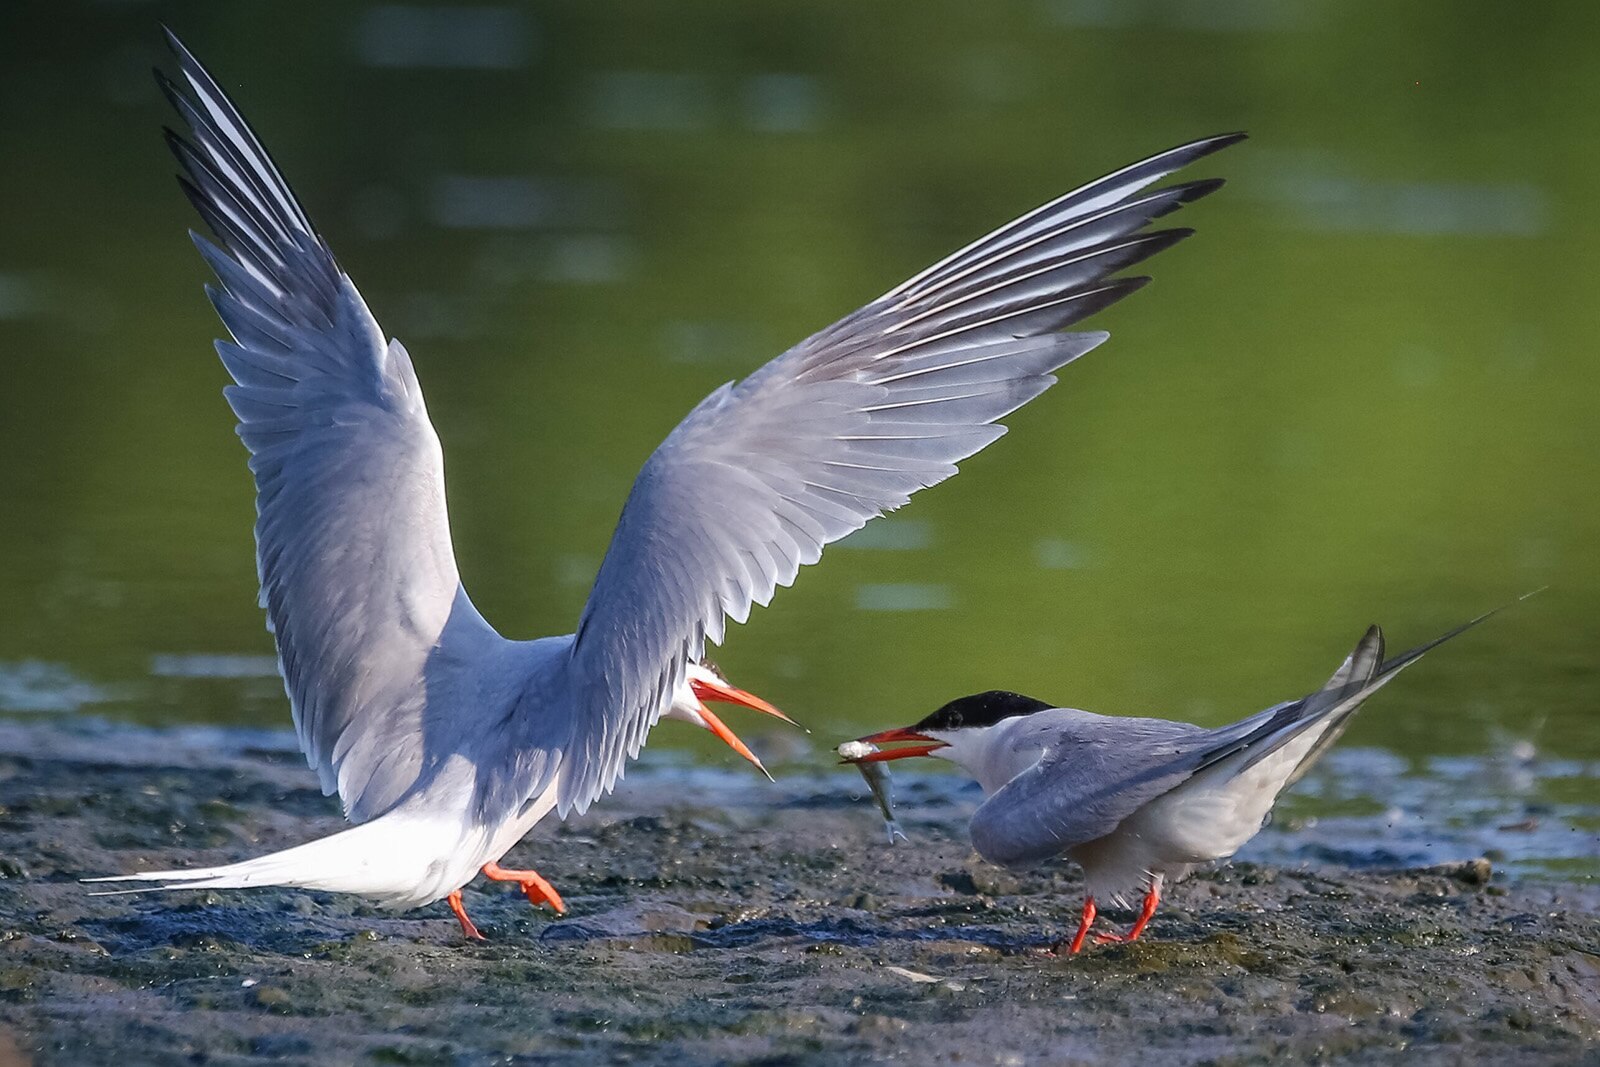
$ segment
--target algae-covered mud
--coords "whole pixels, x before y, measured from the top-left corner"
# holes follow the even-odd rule
[[[474,885],[465,901],[490,942],[467,945],[443,905],[395,916],[341,896],[275,891],[89,897],[78,875],[240,858],[328,833],[339,821],[280,735],[0,725],[0,801],[6,830],[0,882],[0,1020],[22,1061],[46,1064],[248,1062],[418,1064],[660,1062],[1252,1063],[1284,1058],[1369,1061],[1404,1051],[1423,1062],[1571,1063],[1600,1051],[1600,892],[1509,858],[1512,875],[1483,861],[1410,868],[1370,864],[1410,845],[1363,840],[1353,817],[1286,816],[1262,835],[1251,854],[1272,859],[1207,871],[1174,889],[1145,942],[1056,958],[1044,950],[1074,922],[1081,886],[1068,868],[1016,875],[983,864],[966,847],[964,821],[974,796],[948,776],[896,775],[897,809],[913,841],[890,848],[857,772],[790,774],[771,787],[752,775],[713,774],[662,762],[645,765],[589,816],[539,830],[507,862],[536,866],[564,892],[567,917],[532,911],[514,887]],[[1476,843],[1475,826],[1445,826],[1432,842],[1440,854]],[[1323,861],[1341,825],[1350,867]],[[1529,818],[1552,827],[1572,820],[1547,809]],[[1568,824],[1565,839],[1592,841],[1592,831]],[[1312,794],[1340,788],[1312,778]]]

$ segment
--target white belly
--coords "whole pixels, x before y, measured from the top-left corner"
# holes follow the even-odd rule
[[[387,867],[398,860],[409,873],[395,872],[384,892],[366,894],[376,896],[385,907],[412,908],[439,900],[470,882],[486,864],[497,861],[555,807],[556,789],[554,785],[516,817],[490,829],[448,821],[453,830],[440,832],[441,821],[437,815],[421,815],[410,819],[403,808],[366,825],[372,828],[383,822],[390,828],[391,847],[386,850]]]

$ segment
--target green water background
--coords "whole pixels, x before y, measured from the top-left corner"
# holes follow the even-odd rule
[[[1539,585],[1550,590],[1435,654],[1372,704],[1347,741],[1417,758],[1498,751],[1519,741],[1558,756],[1600,760],[1598,336],[1600,29],[1589,7],[1504,5],[1051,0],[1014,4],[550,4],[464,9],[345,4],[20,4],[0,16],[0,707],[15,712],[283,727],[289,718],[255,599],[250,484],[208,343],[217,331],[159,127],[172,120],[148,77],[167,20],[216,71],[267,142],[384,326],[411,349],[445,450],[452,525],[465,583],[487,618],[511,637],[570,631],[638,464],[695,401],[978,234],[1082,181],[1184,139],[1242,127],[1253,139],[1196,168],[1230,185],[1180,217],[1200,233],[1148,265],[1157,282],[1092,323],[1114,333],[957,478],[840,546],[731,637],[718,657],[732,677],[808,723],[818,744],[913,719],[954,695],[1000,686],[1095,710],[1226,721],[1315,686],[1375,620],[1404,648]],[[712,739],[664,728],[652,741],[723,759]],[[1566,802],[1600,800],[1591,777],[1561,778]]]

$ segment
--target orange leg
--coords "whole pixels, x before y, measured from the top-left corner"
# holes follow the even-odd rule
[[[1162,878],[1158,876],[1153,879],[1144,900],[1141,912],[1136,922],[1126,937],[1129,942],[1138,940],[1154,914],[1160,901],[1162,882]]]
[[[481,941],[487,940],[479,931],[468,916],[463,905],[460,889],[447,895],[447,902],[460,923],[464,936],[470,940]]]
[[[1126,935],[1114,933],[1104,933],[1096,935],[1095,940],[1097,944],[1128,943],[1138,940],[1153,916],[1159,904],[1162,884],[1162,878],[1156,877],[1152,881],[1143,901],[1142,909],[1135,923]]]
[[[559,894],[551,884],[536,872],[531,870],[511,870],[502,868],[494,861],[482,867],[482,873],[491,880],[515,882],[519,884],[530,902],[535,905],[548,904],[559,914],[564,914],[566,910],[564,903]]]
[[[1069,950],[1071,954],[1080,953],[1087,935],[1095,920],[1097,911],[1093,896],[1086,896],[1080,923],[1075,935],[1071,940]],[[1050,950],[1054,953],[1059,953],[1062,947],[1068,943],[1064,940],[1055,944]]]

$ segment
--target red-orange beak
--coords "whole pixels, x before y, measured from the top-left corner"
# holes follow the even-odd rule
[[[755,710],[779,719],[789,724],[799,726],[790,717],[760,697],[731,685],[713,681],[705,681],[697,678],[690,680],[690,686],[693,693],[701,702],[714,701],[734,704]]]
[[[709,730],[737,753],[751,763],[772,781],[772,776],[761,761],[738,736],[707,708],[702,704],[699,713]]]
[[[946,743],[916,732],[909,728],[897,728],[858,738],[857,741],[880,746],[887,743],[912,742],[902,747],[877,751],[847,762],[857,763],[866,762],[882,762],[911,757],[928,756],[939,748],[948,747]]]
[[[771,776],[760,760],[739,737],[705,706],[708,700],[739,705],[767,714],[794,725],[794,721],[774,706],[751,693],[721,682],[690,679],[691,690],[701,705],[698,712],[709,730],[742,757],[751,763],[771,780]]]

